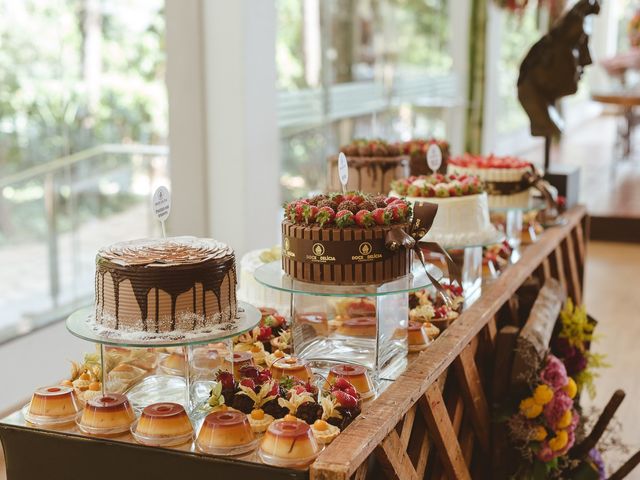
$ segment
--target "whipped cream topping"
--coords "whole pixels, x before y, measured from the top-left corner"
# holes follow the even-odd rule
[[[204,261],[233,255],[233,250],[225,244],[209,238],[200,238],[189,236],[178,236],[180,237],[138,239],[114,244],[103,248],[99,250],[98,256],[108,260],[115,264],[123,266],[156,266],[160,267],[199,263]]]

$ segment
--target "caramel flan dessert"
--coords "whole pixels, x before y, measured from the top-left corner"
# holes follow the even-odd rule
[[[273,378],[277,380],[286,377],[293,377],[303,381],[303,382],[307,382],[311,379],[312,373],[306,361],[296,356],[286,356],[277,360],[271,365],[270,370]]]
[[[331,385],[339,378],[343,378],[350,382],[362,398],[367,398],[375,394],[373,386],[368,374],[366,367],[361,365],[343,364],[332,366],[327,377],[327,382]]]
[[[409,321],[407,332],[408,331],[407,339],[408,337],[408,347],[410,352],[414,352],[424,350],[431,342],[426,329],[426,323],[419,322],[413,321]]]
[[[82,416],[78,424],[79,428],[86,433],[93,434],[103,434],[105,435],[125,432],[129,430],[131,425],[135,420],[135,415],[126,395],[116,393],[105,395],[92,399],[87,402],[83,411]]]
[[[227,410],[210,413],[204,420],[196,441],[196,445],[202,452],[218,455],[235,455],[245,453],[255,448],[256,444],[255,438],[250,424],[246,415],[238,411]]]
[[[321,336],[327,336],[329,333],[329,325],[326,313],[322,312],[308,312],[297,315],[295,321],[298,326],[302,326],[302,328],[306,328],[310,327],[314,330],[316,335]]]
[[[185,372],[186,363],[185,362],[185,358],[183,354],[172,353],[161,360],[160,365],[161,369],[167,374],[174,375],[183,376]]]
[[[234,377],[238,379],[242,377],[240,372],[243,367],[248,366],[254,366],[255,362],[254,357],[251,351],[238,351],[229,356],[225,357],[222,365],[222,369],[233,373]]]
[[[376,318],[372,317],[360,317],[358,318],[354,318],[343,321],[337,330],[337,333],[342,335],[355,337],[372,338],[376,338],[376,324],[377,326]]]
[[[294,421],[280,420],[272,423],[268,428],[261,442],[259,450],[259,455],[264,462],[271,465],[286,467],[303,467],[307,466],[314,461],[320,450],[318,443],[313,434],[309,425],[303,421],[296,420]]]
[[[73,422],[77,414],[82,408],[75,394],[73,387],[67,386],[52,386],[37,389],[33,394],[31,401],[25,414],[25,418],[28,422],[39,425],[49,425],[64,424]]]
[[[191,440],[193,436],[193,426],[182,405],[175,403],[164,402],[166,403],[156,403],[148,406],[143,409],[141,416],[137,423],[132,428],[132,432],[136,441],[147,445],[158,446],[165,446],[178,445]]]
[[[95,296],[95,322],[101,327],[117,331],[158,333],[175,332],[195,332],[235,321],[238,312],[236,294],[236,265],[234,251],[224,244],[212,239],[183,236],[163,239],[142,239],[118,243],[101,249],[96,257]]]

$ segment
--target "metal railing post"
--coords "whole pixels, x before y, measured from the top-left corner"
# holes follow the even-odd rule
[[[44,202],[47,227],[48,272],[49,274],[49,286],[50,296],[54,306],[58,306],[59,295],[60,291],[59,278],[58,236],[57,228],[56,201],[55,175],[52,171],[45,175],[44,182]]]

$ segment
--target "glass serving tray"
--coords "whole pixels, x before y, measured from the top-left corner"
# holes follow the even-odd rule
[[[238,317],[232,327],[224,330],[203,331],[186,335],[175,332],[160,333],[156,334],[150,333],[146,338],[138,337],[128,337],[126,332],[120,332],[113,330],[97,329],[93,320],[94,314],[92,306],[78,310],[67,318],[66,324],[67,330],[75,336],[87,341],[105,345],[131,347],[163,347],[205,344],[229,339],[251,330],[258,325],[261,315],[258,309],[244,302],[238,302]]]
[[[414,262],[411,274],[383,284],[361,285],[345,285],[319,284],[300,281],[295,279],[284,272],[280,261],[276,261],[261,266],[255,271],[254,275],[257,282],[267,287],[290,293],[306,295],[336,297],[346,297],[381,296],[412,292],[429,287],[432,283],[426,274],[422,264],[418,261]],[[430,275],[437,280],[443,279],[443,273],[438,267],[427,263],[426,267]]]

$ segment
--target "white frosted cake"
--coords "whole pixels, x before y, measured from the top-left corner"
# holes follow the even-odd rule
[[[476,176],[485,184],[485,190],[489,196],[489,208],[495,208],[524,207],[528,205],[531,197],[530,189],[525,174],[533,172],[533,168],[530,163],[514,157],[502,157],[491,155],[486,157],[466,154],[460,157],[450,158],[448,165],[448,174],[462,176]]]
[[[449,248],[483,244],[500,240],[500,234],[490,222],[488,204],[488,198],[478,177],[434,174],[435,175],[412,177],[394,182],[391,196],[404,196],[410,203],[423,202],[434,203],[438,205],[438,211],[431,228],[423,240],[436,242],[445,247]]]
[[[290,308],[290,294],[267,287],[257,282],[254,276],[255,271],[261,266],[281,259],[281,252],[280,247],[275,247],[270,249],[253,250],[244,255],[240,262],[240,287],[238,291],[238,297],[239,299],[256,307],[267,307],[274,308],[279,312],[287,315]]]

